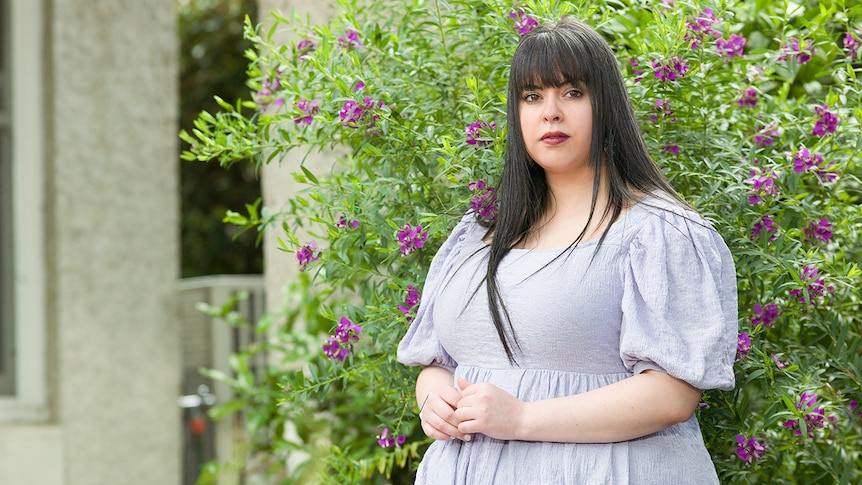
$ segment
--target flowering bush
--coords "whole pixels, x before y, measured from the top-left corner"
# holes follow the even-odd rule
[[[307,187],[284,212],[254,211],[230,220],[245,227],[282,231],[281,248],[295,253],[302,272],[289,290],[284,309],[265,317],[257,326],[273,337],[265,349],[280,356],[256,382],[249,365],[257,348],[243,350],[235,359],[237,402],[224,404],[223,411],[244,409],[254,449],[275,478],[291,483],[406,483],[429,441],[419,429],[412,387],[417,370],[395,363],[395,348],[414,316],[431,256],[467,208],[488,219],[496,212],[495,186],[505,146],[505,87],[509,59],[520,37],[542,20],[576,14],[602,32],[619,55],[650,151],[681,194],[722,233],[736,259],[741,327],[737,355],[737,388],[730,392],[706,391],[698,411],[706,443],[726,483],[858,483],[862,478],[862,418],[856,408],[862,397],[862,323],[859,316],[860,191],[858,153],[862,147],[859,65],[862,6],[844,7],[842,2],[647,2],[556,2],[455,0],[444,2],[388,1],[341,3],[342,13],[327,25],[310,26],[274,14],[268,33],[248,23],[251,101],[221,104],[223,112],[200,115],[194,132],[180,135],[193,145],[185,159],[217,160],[225,166],[254,157],[260,164],[279,159],[287,152],[341,148],[333,169],[316,173],[302,165],[294,167],[296,179]],[[272,33],[286,28],[300,36],[288,46],[273,42]],[[314,241],[301,243],[296,231],[308,228]]]

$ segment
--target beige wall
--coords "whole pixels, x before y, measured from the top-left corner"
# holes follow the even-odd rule
[[[178,240],[177,84],[178,63],[175,0],[46,0],[41,2],[44,49],[42,58],[30,59],[42,68],[44,119],[42,133],[29,133],[30,142],[43,146],[45,262],[45,335],[49,416],[44,422],[0,423],[0,483],[54,485],[146,484],[167,485],[180,483],[180,412],[177,405],[180,365],[173,301],[179,265]]]
[[[7,485],[47,485],[64,484],[70,482],[64,480],[62,438],[62,430],[59,426],[51,425],[38,425],[4,426],[0,425],[0,483]]]
[[[273,310],[281,307],[283,290],[286,284],[298,275],[298,267],[295,255],[278,250],[277,239],[282,233],[281,226],[266,231],[264,239],[265,280],[268,298],[267,303],[268,308]],[[291,173],[299,170],[299,165],[304,155],[302,151],[296,150],[283,159],[280,163],[273,162],[265,166],[262,172],[261,183],[264,206],[274,209],[280,209],[294,192],[303,187],[292,179]],[[271,25],[271,18],[267,12],[276,10],[286,14],[293,12],[303,17],[308,16],[313,24],[325,23],[337,12],[335,0],[321,0],[313,3],[306,0],[259,0],[260,21],[267,25]],[[332,166],[333,154],[313,152],[305,160],[305,164],[311,171],[326,172]],[[291,37],[289,32],[283,31],[279,40],[289,45]]]
[[[174,0],[55,0],[51,23],[53,82],[50,109],[53,147],[48,176],[54,214],[49,223],[53,225],[53,319],[56,325],[57,385],[57,419],[63,427],[66,484],[178,484],[180,473],[180,414],[176,403],[180,370],[176,325],[171,305],[179,267],[178,242],[177,85],[178,57]]]
[[[295,254],[278,250],[277,240],[282,234],[281,225],[266,230],[264,237],[264,275],[268,309],[275,310],[283,306],[285,286],[300,273]],[[262,169],[261,186],[264,206],[277,210],[282,208],[293,193],[303,187],[294,181],[291,173],[299,170],[299,165],[305,155],[304,151],[294,150],[278,163],[272,162]],[[271,25],[271,18],[267,12],[276,10],[286,14],[295,13],[305,18],[307,16],[313,24],[326,23],[336,12],[335,0],[323,0],[313,3],[302,0],[259,0],[260,21],[266,26]],[[332,165],[335,156],[331,153],[311,152],[305,159],[304,164],[313,172],[326,173]],[[288,468],[298,467],[310,458],[303,453],[293,453],[287,464]],[[294,430],[289,425],[285,432],[285,438],[292,441],[300,441]],[[278,40],[288,45],[292,41],[290,32],[282,31]],[[308,242],[301,237],[301,243]]]

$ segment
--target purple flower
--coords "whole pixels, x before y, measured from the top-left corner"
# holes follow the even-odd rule
[[[309,263],[319,259],[320,254],[314,241],[311,241],[304,246],[302,246],[298,252],[297,250],[296,256],[300,266],[300,271],[304,271]]]
[[[717,20],[712,9],[707,8],[696,17],[686,19],[687,32],[683,40],[692,42],[691,49],[697,49],[706,37],[717,37],[721,34],[712,29],[712,26]]]
[[[776,303],[771,303],[764,306],[758,304],[754,304],[753,309],[753,315],[751,318],[751,322],[753,326],[763,325],[766,327],[772,328],[780,315],[780,311]]]
[[[825,162],[823,157],[818,154],[812,154],[808,148],[801,146],[793,156],[794,171],[799,173],[810,172],[816,174],[823,182],[829,182],[837,178],[837,173],[829,169],[835,165],[835,161]]]
[[[736,360],[743,360],[751,348],[751,341],[749,336],[747,332],[743,332],[738,335],[738,340],[736,356]]]
[[[764,232],[770,235],[768,241],[771,242],[777,237],[778,225],[769,215],[764,215],[752,226],[750,238],[753,241],[759,239],[761,233]]]
[[[757,98],[757,93],[755,89],[749,87],[737,101],[738,106],[742,108],[752,108],[756,107],[758,101]]]
[[[838,176],[837,172],[831,168],[835,166],[835,161],[826,162],[820,155],[815,154],[810,158],[805,157],[808,153],[807,149],[803,152],[798,152],[794,160],[794,170],[798,172],[809,172],[813,173],[823,182],[833,182]]]
[[[364,45],[360,40],[358,31],[354,30],[348,30],[344,36],[339,36],[337,40],[339,47],[344,48],[342,49],[360,48],[364,47]]]
[[[800,39],[793,37],[789,45],[783,45],[779,53],[778,61],[783,61],[795,57],[797,64],[801,65],[810,61],[815,50],[811,39]]]
[[[384,428],[381,434],[376,437],[379,445],[384,448],[388,448],[394,446],[399,449],[406,441],[406,437],[402,435],[398,435],[397,437],[393,437],[389,435],[389,428]]]
[[[672,154],[673,155],[678,155],[679,153],[679,146],[674,144],[670,144],[661,147],[661,150],[665,151]]]
[[[712,26],[717,20],[715,15],[712,9],[707,8],[699,14],[697,18],[691,18],[686,20],[686,25],[689,30],[697,32],[712,33]]]
[[[674,112],[668,100],[656,99],[655,102],[655,106],[650,108],[651,113],[648,118],[653,123],[657,123],[661,119],[670,118],[670,121],[674,122],[678,119],[673,116]]]
[[[663,82],[672,82],[684,76],[690,69],[686,64],[686,60],[675,56],[666,64],[662,64],[652,61],[651,66],[654,70],[654,77]]]
[[[725,56],[729,61],[734,57],[743,57],[743,50],[746,43],[746,39],[736,34],[732,34],[727,40],[721,38],[716,41],[716,45],[719,55]]]
[[[279,75],[283,72],[281,69],[277,69],[275,75],[268,76],[263,81],[260,89],[255,94],[255,103],[262,107],[263,109],[267,109],[273,101],[278,107],[283,104],[284,100],[281,98],[272,99],[275,97],[277,91],[281,88]]]
[[[632,71],[635,76],[634,82],[639,82],[643,79],[644,69],[636,69],[640,66],[636,59],[633,58],[629,60],[629,64],[632,69]]]
[[[793,51],[797,56],[797,64],[804,64],[809,62],[815,50],[813,47],[813,42],[809,39],[802,41],[794,37],[791,42],[791,47]],[[805,46],[802,48],[802,42],[805,42]]]
[[[823,217],[818,221],[810,221],[807,227],[803,228],[804,241],[808,243],[813,244],[820,242],[826,243],[831,239],[832,235],[831,230],[832,226],[827,217]]]
[[[784,368],[787,364],[786,362],[783,362],[778,359],[777,355],[773,353],[772,355],[771,353],[771,357],[775,364],[778,369]]]
[[[414,319],[416,308],[420,301],[421,295],[416,287],[408,284],[407,289],[407,294],[403,303],[404,304],[398,306],[398,310],[405,315],[408,323],[411,323]]]
[[[329,358],[342,362],[350,355],[350,347],[342,347],[335,337],[330,337],[328,341],[323,346],[324,353]]]
[[[351,229],[356,229],[360,224],[358,220],[352,220],[348,221],[345,216],[341,216],[339,220],[336,224],[336,228],[342,229],[348,227]]]
[[[760,126],[757,131],[753,137],[756,145],[760,147],[771,146],[774,142],[774,137],[780,136],[780,132],[776,129],[774,125],[770,125],[768,126]]]
[[[428,233],[422,231],[422,227],[420,224],[414,228],[408,222],[402,229],[398,231],[397,236],[400,250],[403,256],[406,256],[415,250],[422,248],[428,237]]]
[[[492,143],[491,139],[481,137],[481,130],[489,130],[493,133],[496,129],[496,123],[490,123],[490,125],[484,121],[478,120],[463,128],[467,136],[466,144],[474,145],[477,149],[481,146],[486,146]]]
[[[381,117],[372,111],[385,105],[382,101],[376,102],[369,96],[365,96],[361,104],[351,99],[345,101],[343,106],[339,113],[342,125],[351,129],[356,129],[362,126],[370,127]]]
[[[776,183],[776,177],[774,173],[763,170],[759,171],[751,168],[750,173],[751,178],[746,180],[745,183],[753,184],[748,199],[751,204],[757,204],[765,200],[766,197],[774,197],[778,192],[778,187]]]
[[[843,42],[844,48],[848,50],[847,56],[851,61],[855,61],[859,55],[860,46],[862,46],[862,42],[858,39],[851,33],[847,32],[844,37]]]
[[[801,411],[807,411],[802,419],[808,432],[809,438],[814,438],[814,429],[825,428],[827,420],[832,421],[832,418],[827,418],[825,414],[825,409],[821,406],[816,406],[817,394],[810,394],[803,392],[797,403],[796,408]],[[798,436],[802,436],[799,420],[789,420],[784,422],[783,426],[794,429],[794,434]]]
[[[797,297],[799,302],[806,303],[806,294],[809,301],[813,306],[816,297],[823,296],[827,291],[832,292],[836,289],[830,285],[826,286],[824,278],[818,278],[819,268],[811,266],[805,266],[801,278],[802,282],[807,284],[806,288],[790,290],[789,295]],[[808,292],[803,294],[803,291]]]
[[[343,362],[350,353],[352,349],[353,343],[359,340],[359,334],[363,330],[362,326],[354,324],[346,316],[341,318],[334,334],[330,336],[327,342],[323,347],[324,352],[327,357]]]
[[[345,101],[343,106],[339,113],[342,125],[355,130],[358,126],[358,122],[364,117],[365,109],[354,100],[350,99]]]
[[[736,453],[739,458],[750,465],[754,459],[760,459],[762,454],[766,447],[754,438],[747,439],[743,434],[737,434],[736,439],[738,446],[736,450]]]
[[[366,110],[370,110],[376,107],[379,107],[383,105],[383,102],[376,102],[369,96],[365,96],[362,101],[362,105]]]
[[[755,135],[752,137],[755,143],[758,147],[771,146],[774,142],[773,137],[776,137],[780,135],[780,131],[776,130],[774,126],[764,126],[759,128]]]
[[[297,43],[295,48],[296,54],[299,60],[305,60],[309,58],[311,53],[315,51],[317,47],[317,43],[309,39],[302,39]]]
[[[296,106],[302,114],[294,119],[295,123],[309,125],[313,122],[313,115],[320,111],[319,103],[316,101],[310,101],[302,97],[296,104]]]
[[[470,206],[480,219],[487,220],[491,220],[496,214],[498,210],[498,205],[495,190],[495,188],[487,184],[484,180],[472,182],[467,186],[474,194],[470,201]]]
[[[353,89],[355,91],[359,91],[365,88],[366,85],[364,81],[360,80],[359,80],[354,84]]]
[[[508,17],[514,19],[514,23],[513,27],[518,33],[520,37],[524,37],[533,29],[538,26],[538,21],[528,15],[522,10],[518,10],[509,14]]]
[[[859,404],[860,403],[854,400],[849,401],[848,409],[852,415],[852,413],[854,413]],[[858,417],[862,418],[862,410],[860,410],[858,414]]]
[[[818,115],[818,118],[812,131],[812,135],[815,136],[821,137],[835,132],[839,121],[838,116],[828,110],[828,105],[824,105],[815,107],[815,111]]]

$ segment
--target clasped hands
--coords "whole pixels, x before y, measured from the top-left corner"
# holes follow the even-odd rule
[[[517,399],[509,393],[490,383],[481,383],[473,384],[462,378],[458,377],[458,387],[445,386],[429,394],[420,414],[422,428],[426,435],[437,440],[447,440],[455,438],[470,442],[473,434],[478,433],[501,440],[517,439],[515,434],[520,427],[519,422],[523,419],[526,403]]]

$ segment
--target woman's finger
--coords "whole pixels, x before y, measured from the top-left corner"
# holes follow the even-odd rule
[[[444,401],[440,396],[432,394],[429,399],[420,415],[421,421],[426,435],[435,439],[448,439],[452,438],[465,439],[465,434],[458,430],[459,420],[455,414],[454,408]]]

